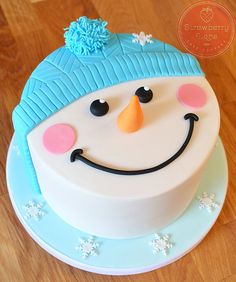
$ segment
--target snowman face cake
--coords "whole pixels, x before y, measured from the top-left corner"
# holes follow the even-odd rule
[[[155,228],[159,228],[171,222],[188,204],[192,198],[200,179],[194,180],[184,188],[184,183],[189,183],[189,176],[197,174],[202,170],[209,156],[209,148],[213,148],[216,139],[208,138],[208,134],[216,136],[219,128],[219,115],[217,102],[214,93],[204,77],[177,77],[175,78],[153,78],[125,83],[94,92],[77,100],[41,123],[27,137],[32,158],[38,174],[38,178],[43,195],[51,207],[65,220],[76,227],[96,235],[107,236],[106,229],[116,232],[126,233],[130,228],[135,230],[135,224],[139,225],[139,220],[144,217],[148,220],[148,215],[155,218]],[[121,131],[117,123],[120,113],[129,103],[132,96],[141,85],[147,85],[153,91],[153,99],[147,103],[141,103],[144,120],[140,128],[134,132],[128,133]],[[64,152],[55,152],[44,143],[45,133],[56,125],[68,125],[74,132],[73,137],[62,129],[61,143],[68,139],[73,139],[69,148]],[[94,167],[80,160],[71,161],[71,156],[77,149],[82,149],[84,157],[95,164],[118,171],[132,172],[141,171],[138,175],[134,173],[129,174],[102,170],[98,167]],[[90,106],[93,101],[100,99],[107,102],[110,110],[102,116],[96,116],[91,113]],[[181,89],[189,85],[202,93],[195,99],[185,101],[182,95]],[[171,159],[182,148],[189,136],[189,141],[185,148],[174,159],[158,169],[146,173],[146,170],[160,165]],[[58,136],[49,141],[58,147]],[[186,115],[193,115],[193,120],[185,119]],[[82,221],[90,214],[90,220]],[[153,205],[149,204],[148,198],[153,201]],[[133,221],[132,227],[127,224]],[[195,107],[189,103],[196,103]],[[180,191],[175,192],[178,186]],[[149,231],[145,230],[141,235]]]
[[[172,222],[184,211],[193,198],[208,160],[211,154],[218,136],[219,126],[219,111],[214,92],[204,76],[196,60],[190,55],[182,53],[171,46],[154,39],[149,41],[145,46],[133,41],[132,34],[108,34],[104,22],[88,19],[84,17],[73,23],[65,34],[67,46],[60,48],[46,58],[36,69],[27,83],[20,102],[13,114],[13,122],[23,157],[34,187],[40,191],[47,202],[56,213],[68,223],[81,230],[99,236],[110,238],[127,238],[145,235],[150,232],[156,231]],[[74,42],[82,27],[89,30],[77,37],[79,42]],[[93,36],[93,44],[89,45],[91,41],[89,36]]]

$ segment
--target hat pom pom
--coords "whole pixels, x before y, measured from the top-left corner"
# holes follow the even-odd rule
[[[107,22],[99,19],[95,19],[91,20],[84,16],[78,19],[70,24],[69,28],[65,28],[65,34],[64,34],[66,46],[68,47],[70,51],[77,55],[88,55],[95,52],[95,54],[98,50],[102,49],[109,39],[110,33],[106,28]]]

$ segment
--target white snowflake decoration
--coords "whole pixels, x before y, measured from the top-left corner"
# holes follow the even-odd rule
[[[163,255],[167,256],[168,252],[169,249],[173,247],[173,243],[171,242],[170,241],[170,235],[167,234],[162,236],[161,234],[155,233],[154,235],[155,237],[156,238],[148,243],[152,246],[153,246],[153,254],[157,254],[158,252],[162,252]]]
[[[45,213],[42,209],[43,205],[35,202],[34,201],[30,201],[25,205],[23,206],[23,210],[24,209],[26,213],[25,217],[26,219],[30,219],[32,218],[37,221],[39,221],[45,214]]]
[[[18,157],[20,155],[20,151],[18,145],[13,145],[13,149],[16,153]]]
[[[144,35],[146,34],[142,31],[138,34],[134,33],[132,34],[135,38],[132,39],[133,44],[134,43],[138,43],[142,46],[146,45],[146,43],[152,43],[153,41],[151,40],[152,36],[151,34]]]
[[[80,251],[82,254],[82,256],[84,259],[90,256],[90,255],[97,256],[98,254],[97,249],[99,246],[99,244],[93,241],[95,240],[93,236],[90,236],[89,238],[85,240],[81,238],[79,238],[79,243],[80,243],[75,249]]]
[[[218,203],[216,203],[215,199],[215,195],[214,193],[210,194],[209,194],[205,192],[203,192],[202,195],[197,197],[198,200],[200,204],[199,203],[199,208],[202,209],[207,209],[208,212],[212,212],[217,206],[218,208]]]

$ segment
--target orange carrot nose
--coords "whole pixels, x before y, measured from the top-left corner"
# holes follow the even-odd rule
[[[141,126],[143,122],[144,116],[143,118],[143,113],[140,104],[139,99],[135,94],[131,99],[129,104],[119,115],[117,119],[117,124],[120,130],[127,133],[133,132],[138,130]]]

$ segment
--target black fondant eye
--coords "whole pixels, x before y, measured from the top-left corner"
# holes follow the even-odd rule
[[[107,102],[105,100],[99,99],[97,100],[95,100],[91,103],[90,108],[91,113],[96,116],[101,116],[105,115],[108,111],[109,110],[109,106]]]
[[[152,90],[148,87],[147,86],[143,86],[143,87],[138,88],[135,93],[135,95],[139,96],[138,97],[140,102],[143,103],[147,103],[152,100],[153,96],[153,94]]]

